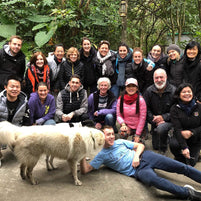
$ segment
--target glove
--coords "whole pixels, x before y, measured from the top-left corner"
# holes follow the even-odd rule
[[[148,64],[152,66],[153,69],[155,67],[155,63],[148,59],[145,59],[144,57],[144,61],[148,63]]]

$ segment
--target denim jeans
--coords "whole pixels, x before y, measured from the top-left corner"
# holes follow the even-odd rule
[[[111,114],[107,114],[105,117],[104,121],[104,125],[108,125],[114,127],[114,126],[116,122],[116,120],[115,115]]]
[[[56,122],[52,119],[48,119],[50,120],[45,121],[43,125],[56,125]]]
[[[201,172],[194,168],[190,166],[159,154],[157,154],[151,151],[145,151],[142,155],[142,156],[139,167],[137,167],[136,172],[134,176],[142,182],[150,186],[153,186],[159,189],[170,192],[170,193],[174,194],[183,198],[187,198],[189,195],[188,190],[185,188],[177,185],[173,183],[168,180],[158,176],[155,172],[154,169],[158,169],[174,173],[182,174],[186,176],[199,183],[201,183]]]
[[[117,99],[119,96],[120,90],[119,86],[118,86],[115,84],[111,86],[110,91],[113,92],[113,93]]]

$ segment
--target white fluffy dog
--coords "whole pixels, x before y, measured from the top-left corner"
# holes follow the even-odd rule
[[[68,129],[72,127],[78,127],[76,128],[80,127],[79,128],[83,127],[81,122],[78,122],[74,123],[60,123],[56,124],[56,126],[63,127],[63,129]],[[53,162],[54,156],[52,156],[46,155],[46,168],[48,171],[56,169],[53,164]]]
[[[4,121],[0,122],[0,168],[2,164],[1,161],[3,157],[1,150],[1,145],[8,145],[13,152],[12,145],[20,134],[21,134],[21,132],[16,130],[16,126],[15,126],[7,121]],[[86,126],[93,127],[94,123],[90,120],[86,120],[86,121],[74,123],[60,123],[56,124],[56,126],[63,127],[64,130],[68,129],[72,127],[81,127]],[[47,155],[46,160],[46,166],[47,170],[50,170],[55,169],[53,162],[54,157],[52,156]],[[12,132],[9,131],[13,130],[12,131]]]
[[[66,129],[62,126],[48,126],[34,126],[28,127],[24,126],[20,127],[14,126],[16,128],[14,130],[6,129],[10,132],[15,132],[20,133],[17,138],[15,142],[13,143],[14,147],[14,152],[17,158],[21,164],[20,168],[20,172],[22,179],[26,178],[30,180],[32,184],[37,184],[37,181],[33,178],[32,173],[33,169],[37,163],[39,159],[42,154],[51,155],[52,157],[56,157],[67,160],[70,166],[74,179],[76,185],[82,185],[81,181],[77,178],[77,162],[79,161],[89,153],[102,148],[105,141],[104,134],[99,130],[92,128],[85,127],[81,128],[70,128]]]
[[[62,123],[57,123],[56,126],[64,127],[61,129],[65,129],[65,130],[69,128],[75,127],[79,128],[78,127],[80,128],[85,126],[95,128],[94,123],[92,120],[85,120],[81,122],[77,122],[69,123],[68,122]],[[56,169],[53,164],[53,162],[54,156],[52,156],[46,155],[46,167],[48,171]]]
[[[1,145],[6,144],[4,145],[8,145],[12,150],[12,145],[15,141],[17,133],[13,132],[9,132],[6,130],[10,129],[8,130],[13,130],[14,132],[15,127],[10,123],[6,121],[2,121],[4,122],[0,122],[0,168],[1,166],[1,161],[3,156],[1,150]]]

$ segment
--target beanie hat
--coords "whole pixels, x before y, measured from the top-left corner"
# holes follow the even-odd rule
[[[175,44],[173,44],[169,45],[169,47],[167,49],[167,54],[170,50],[174,50],[177,51],[180,55],[181,49],[179,48],[180,47]]]

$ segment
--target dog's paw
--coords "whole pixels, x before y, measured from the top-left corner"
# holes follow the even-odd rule
[[[25,175],[21,175],[22,180],[25,180],[26,178],[26,176]]]
[[[52,170],[58,170],[60,168],[56,167],[53,167]]]
[[[51,168],[47,168],[47,171],[52,171],[52,169]]]
[[[25,176],[24,171],[23,173],[21,170],[20,175],[23,181],[24,180],[26,179],[26,174]]]
[[[51,168],[47,168],[47,171],[51,171],[56,170],[59,168],[57,167],[53,167]]]
[[[34,180],[31,181],[30,179],[30,181],[32,185],[38,185],[40,183],[38,181],[34,179]]]
[[[76,186],[81,186],[82,184],[83,183],[79,180],[76,180],[75,183]]]

